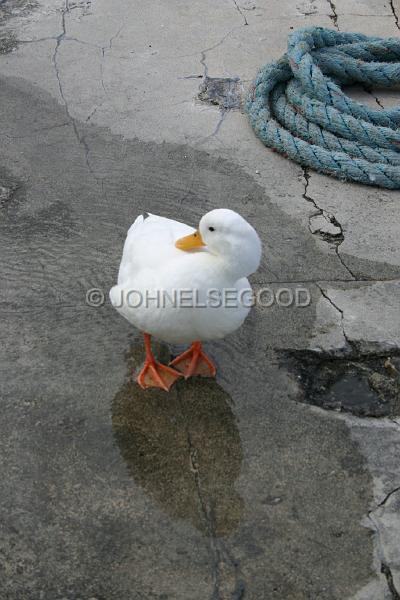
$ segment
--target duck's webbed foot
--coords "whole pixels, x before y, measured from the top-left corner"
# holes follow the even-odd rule
[[[155,360],[154,356],[151,350],[151,338],[149,334],[144,334],[144,339],[146,351],[146,357],[145,362],[137,378],[137,382],[143,390],[152,387],[156,387],[169,391],[171,386],[175,383],[176,380],[182,377],[182,374],[178,371]]]
[[[143,390],[152,387],[156,387],[164,389],[165,391],[169,391],[171,386],[174,384],[176,380],[183,376],[182,374],[175,370],[154,360],[150,361],[146,360],[142,369],[137,378],[138,383]]]
[[[185,379],[197,375],[207,377],[215,377],[216,373],[216,369],[213,363],[207,355],[203,351],[201,342],[197,341],[192,343],[191,347],[180,355],[170,362],[170,367],[174,367],[184,375]]]

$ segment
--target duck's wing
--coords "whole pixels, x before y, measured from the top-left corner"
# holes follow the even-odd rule
[[[180,222],[148,213],[139,215],[130,228],[125,242],[118,277],[118,283],[131,280],[141,269],[158,269],[182,255],[182,251],[175,248],[176,240],[195,231],[194,228]]]

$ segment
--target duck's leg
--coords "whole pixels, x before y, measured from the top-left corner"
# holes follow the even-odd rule
[[[213,363],[207,355],[202,351],[202,345],[200,341],[196,341],[192,343],[191,347],[173,360],[169,365],[174,367],[183,373],[186,379],[192,376],[197,375],[208,377],[215,377],[216,369]]]
[[[168,391],[173,384],[178,378],[182,377],[181,373],[170,367],[162,364],[156,361],[151,348],[151,336],[144,332],[144,341],[146,353],[145,361],[144,365],[137,378],[137,382],[143,390],[150,387],[157,387]]]

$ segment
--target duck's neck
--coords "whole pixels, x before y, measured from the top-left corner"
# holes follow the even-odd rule
[[[218,262],[219,267],[222,271],[227,281],[231,282],[233,284],[239,279],[246,277],[252,272],[249,267],[243,259],[243,257],[231,255],[214,255],[215,262]]]
[[[249,235],[245,236],[239,240],[231,237],[226,240],[219,239],[217,244],[208,244],[208,251],[219,264],[219,268],[223,271],[227,279],[233,283],[242,278],[247,277],[256,271],[259,265],[261,254],[261,243],[255,231],[251,230]]]

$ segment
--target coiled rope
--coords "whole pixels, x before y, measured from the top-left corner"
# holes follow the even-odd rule
[[[255,132],[265,145],[274,149],[303,165],[339,178],[392,189],[400,189],[400,108],[385,110],[374,110],[346,96],[340,86],[358,83],[364,86],[390,88],[400,83],[400,40],[393,38],[377,38],[355,33],[343,33],[319,27],[313,27],[298,30],[289,36],[287,53],[277,61],[263,67],[258,74],[247,102],[246,109]]]

